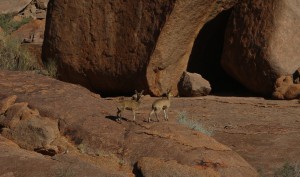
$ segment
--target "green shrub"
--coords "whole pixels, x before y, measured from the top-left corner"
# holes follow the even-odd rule
[[[7,34],[9,34],[14,31],[21,27],[22,25],[26,24],[32,20],[32,18],[30,17],[25,17],[21,19],[23,20],[19,21],[15,21],[13,20],[14,14],[4,14],[0,15],[0,26],[4,31]]]
[[[38,68],[38,66],[37,62],[33,60],[33,58],[30,54],[26,49],[22,48],[20,42],[7,36],[3,34],[2,34],[0,38],[0,69],[15,70],[22,70],[20,71],[29,70],[33,70]]]
[[[205,128],[197,121],[196,120],[187,118],[187,116],[186,112],[179,112],[178,114],[178,118],[177,120],[179,123],[184,125],[193,130],[195,130],[203,133],[209,136],[212,136],[213,135],[213,131],[211,130],[209,130]]]

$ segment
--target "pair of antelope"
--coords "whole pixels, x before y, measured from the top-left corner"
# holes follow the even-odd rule
[[[133,112],[133,121],[135,121],[135,115],[141,103],[141,98],[143,95],[143,91],[140,92],[140,93],[135,90],[135,94],[133,95],[131,100],[122,100],[121,99],[120,104],[117,108],[117,117],[118,117],[117,121],[120,121],[121,117],[121,113],[125,110],[129,110]],[[151,111],[148,118],[148,123],[149,121],[150,123],[152,114],[155,113],[155,114],[157,121],[159,121],[159,117],[158,116],[159,112],[163,111],[164,113],[164,118],[167,122],[168,118],[168,110],[170,106],[171,102],[170,97],[172,96],[171,91],[171,89],[168,89],[166,93],[166,97],[164,97],[153,102]]]

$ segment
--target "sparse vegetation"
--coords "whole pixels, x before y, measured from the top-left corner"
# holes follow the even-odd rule
[[[286,163],[281,167],[283,168],[278,169],[275,173],[274,177],[300,177],[300,165],[298,163],[294,164]]]
[[[122,158],[123,159],[119,159],[119,165],[122,166],[126,165],[126,161]]]
[[[3,30],[0,35],[0,69],[15,70],[19,70],[23,71],[28,70],[34,70],[39,68],[37,61],[35,61],[28,51],[24,48],[21,47],[21,42],[9,36],[10,33],[16,30],[21,26],[27,23],[32,19],[30,18],[23,18],[20,20],[13,20],[14,14],[3,14],[1,15],[0,16],[0,26]]]
[[[80,152],[81,153],[86,153],[86,145],[81,143],[81,144],[78,145],[77,148]]]
[[[20,42],[4,34],[1,34],[0,43],[0,69],[15,70],[22,70],[20,71],[29,70],[33,70],[38,68],[38,66],[37,62],[33,60],[33,58],[30,54],[26,49],[22,48]]]
[[[30,17],[25,17],[20,20],[20,21],[13,20],[14,14],[3,14],[1,15],[0,16],[0,26],[4,31],[7,34],[9,34],[14,31],[21,27],[23,25],[29,22],[31,22],[29,21],[33,19]]]
[[[48,73],[46,74],[49,76],[55,78],[57,78],[57,66],[58,68],[56,60],[52,59],[48,59],[48,60],[44,62],[44,66]]]
[[[179,112],[178,115],[178,119],[177,119],[179,123],[184,125],[193,130],[195,130],[203,133],[209,136],[212,136],[213,135],[213,131],[211,130],[209,130],[205,128],[197,121],[193,119],[189,119],[186,112]]]

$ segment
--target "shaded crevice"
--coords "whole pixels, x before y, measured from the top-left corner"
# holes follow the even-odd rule
[[[34,151],[43,155],[51,156],[55,156],[57,153],[55,150],[51,149],[39,148],[35,148]]]
[[[248,90],[237,81],[227,74],[223,69],[220,63],[222,54],[224,39],[227,23],[232,11],[232,7],[231,9],[225,10],[220,13],[214,18],[206,23],[201,30],[198,35],[195,41],[190,57],[187,69],[188,72],[197,73],[210,82],[212,89],[211,94],[216,95],[226,95],[243,96],[252,95]]]
[[[137,162],[136,162],[133,167],[133,171],[132,171],[135,176],[136,177],[143,177],[143,175],[141,171],[138,166]]]

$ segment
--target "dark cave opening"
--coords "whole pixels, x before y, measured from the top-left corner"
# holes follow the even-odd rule
[[[231,9],[225,10],[220,13],[214,18],[206,23],[201,30],[198,35],[195,41],[190,57],[187,69],[188,72],[197,73],[210,82],[212,90],[210,94],[215,95],[241,96],[248,96],[253,95],[252,93],[237,81],[226,73],[223,69],[220,63],[223,47],[225,32],[228,20],[232,11],[232,7]]]

